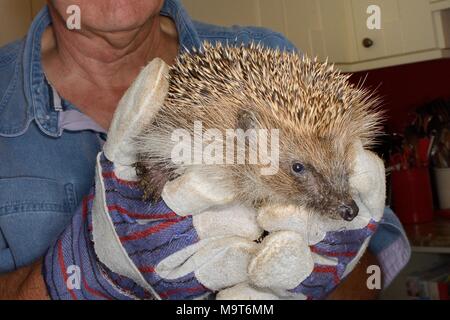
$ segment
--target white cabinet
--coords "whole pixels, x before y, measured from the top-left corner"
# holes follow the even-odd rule
[[[364,0],[351,0],[354,25],[355,37],[357,52],[357,56],[359,61],[374,59],[386,56],[394,55],[402,53],[402,45],[400,40],[402,36],[400,26],[400,14],[397,0],[380,0],[376,1]],[[377,5],[380,9],[381,29],[376,29],[370,30],[367,26],[367,20],[369,16],[366,9],[371,5]],[[363,41],[365,40],[371,41],[372,45],[369,47],[364,46]]]
[[[346,0],[333,1],[329,0],[253,0],[249,1],[229,0],[182,0],[183,4],[194,19],[205,22],[227,26],[236,25],[245,25],[262,26],[283,33],[303,52],[323,58],[331,56],[340,61],[346,61],[350,59],[356,59],[355,53],[357,49],[351,41],[353,38],[347,31],[352,20],[350,1]]]
[[[356,50],[352,35],[346,31],[351,28],[351,13],[348,9],[350,8],[348,1],[310,0],[284,0],[285,18],[285,35],[300,49],[307,54],[318,57],[323,60],[329,57],[333,57],[333,62],[345,62],[356,59],[355,51]]]
[[[433,49],[437,47],[433,26],[432,15],[430,9],[430,4],[425,0],[352,0],[355,33],[357,45],[359,61],[363,61],[402,54],[406,54],[416,52]],[[368,15],[366,11],[369,5],[378,5],[381,10],[381,29],[372,30],[368,29],[366,23]],[[370,39],[374,44],[368,48],[363,45],[363,39]]]
[[[300,49],[307,54],[331,61],[345,71],[357,71],[427,60],[450,57],[450,0],[278,0],[253,0],[249,1],[227,0],[182,0],[192,16],[200,20],[223,25],[241,24],[267,27],[283,33]],[[370,15],[367,10],[370,5],[377,5],[381,10],[381,29],[371,30],[367,26],[367,20]],[[365,39],[370,43],[362,44]]]
[[[188,10],[189,13],[193,13],[193,16],[199,21],[221,25],[260,25],[259,6],[259,0],[247,0],[241,1],[231,0],[182,0],[182,2]]]

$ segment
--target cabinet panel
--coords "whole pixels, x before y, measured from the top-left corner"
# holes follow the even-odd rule
[[[260,25],[259,4],[259,0],[251,0],[239,1],[231,0],[227,1],[219,0],[181,0],[184,6],[194,19],[204,22],[214,24],[226,26],[237,25],[249,25],[258,26]]]
[[[431,49],[436,47],[436,41],[434,35],[433,25],[429,2],[426,0],[352,0],[353,15],[356,37],[356,41],[357,49],[360,61],[369,60],[384,57],[416,52]],[[381,29],[370,30],[367,26],[367,20],[369,15],[366,11],[369,5],[378,5],[381,9]],[[367,38],[373,41],[373,45],[369,48],[363,47],[363,39]]]
[[[426,50],[434,48],[437,48],[437,43],[434,31],[432,13],[430,9],[430,3],[425,0],[398,0],[401,19],[402,40],[403,44],[404,52],[412,52]]]
[[[390,55],[400,54],[403,51],[401,41],[401,37],[399,27],[398,5],[396,0],[352,0],[353,16],[356,36],[355,40],[359,57],[359,60],[368,60]],[[381,11],[381,29],[370,30],[367,26],[367,20],[369,16],[366,9],[371,5],[376,5],[380,7]],[[373,43],[372,47],[367,48],[363,46],[363,39],[370,39]]]
[[[285,15],[286,33],[287,37],[293,41],[297,47],[312,56],[317,56],[321,61],[327,58],[331,61],[337,63],[349,63],[357,59],[353,28],[351,8],[351,2],[348,0],[332,1],[326,0],[284,0],[286,13]]]
[[[231,0],[227,1],[219,0],[184,0],[183,3],[190,14],[197,20],[227,26],[235,24],[262,26],[285,34],[294,44],[297,48],[311,56],[316,56],[323,61],[327,58],[336,63],[349,63],[357,60],[357,53],[353,28],[351,0],[332,1],[328,0],[260,0],[243,1]]]
[[[326,0],[319,0],[319,6],[321,22],[323,33],[323,40],[325,48],[325,53],[324,57],[328,57],[329,61],[335,63],[350,63],[356,61],[358,58],[355,41],[355,36],[352,15],[351,1],[347,0],[332,1]]]
[[[326,54],[323,39],[322,28],[320,19],[320,15],[318,3],[316,0],[284,0],[285,10],[285,19],[286,29],[285,34],[296,46],[298,48],[309,55],[322,57]]]

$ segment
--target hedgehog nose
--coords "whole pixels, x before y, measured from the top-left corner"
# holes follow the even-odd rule
[[[355,201],[351,200],[351,201],[345,204],[340,205],[338,208],[338,212],[341,217],[345,220],[347,221],[351,221],[358,215],[359,209]]]

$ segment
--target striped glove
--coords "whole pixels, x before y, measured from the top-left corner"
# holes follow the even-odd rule
[[[209,297],[212,293],[248,280],[247,269],[250,257],[256,250],[256,240],[262,232],[256,222],[256,212],[252,209],[228,203],[230,199],[226,192],[214,192],[222,195],[209,199],[208,192],[217,188],[204,182],[187,188],[182,179],[193,181],[203,180],[188,173],[167,185],[162,197],[170,203],[170,209],[164,200],[154,204],[142,202],[142,190],[138,187],[135,170],[132,166],[136,161],[132,145],[133,139],[151,119],[163,102],[167,89],[167,67],[162,60],[155,59],[143,70],[122,99],[115,113],[103,152],[98,155],[96,168],[95,187],[74,216],[71,224],[49,250],[45,258],[43,272],[50,296],[55,299],[192,299]],[[188,202],[195,198],[195,205],[184,206],[178,199]],[[182,211],[183,207],[189,207],[191,211]],[[222,205],[219,210],[213,205]]]
[[[256,224],[256,213],[252,210],[237,206],[232,206],[218,210],[205,212],[195,215],[180,216],[175,213],[162,201],[152,205],[141,201],[143,193],[134,182],[119,179],[115,173],[114,164],[99,154],[95,189],[84,199],[82,207],[75,213],[72,223],[49,250],[45,258],[44,275],[50,296],[54,299],[186,299],[205,298],[214,292],[247,280],[246,270],[250,257],[256,249],[256,244],[253,240],[257,238],[261,231]],[[229,219],[222,219],[225,214]]]
[[[118,106],[103,153],[98,156],[95,188],[74,217],[72,223],[48,252],[44,265],[44,275],[51,297],[64,299],[186,299],[210,297],[214,291],[219,299],[320,299],[329,294],[353,268],[363,253],[382,215],[384,202],[384,169],[380,159],[359,147],[351,184],[355,191],[354,199],[360,208],[360,214],[351,222],[328,221],[322,216],[293,207],[280,206],[263,208],[257,213],[251,209],[231,204],[232,196],[203,177],[197,177],[192,171],[165,185],[162,201],[151,206],[140,201],[142,194],[136,183],[136,176],[132,165],[135,161],[131,140],[152,117],[164,100],[167,84],[164,77],[168,69],[162,61],[155,60],[141,72]],[[263,229],[271,233],[259,244],[254,242],[261,234]]]

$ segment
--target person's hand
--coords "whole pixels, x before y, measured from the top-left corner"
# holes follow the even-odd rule
[[[322,299],[329,295],[353,269],[366,250],[369,240],[374,233],[383,213],[385,197],[385,174],[383,162],[372,152],[364,150],[361,144],[356,144],[354,149],[355,153],[354,171],[350,181],[354,198],[359,208],[359,215],[351,222],[336,220],[292,206],[274,206],[263,208],[258,213],[257,221],[261,228],[270,232],[260,245],[255,255],[251,260],[248,269],[250,282],[230,288],[219,293],[218,297],[224,299]]]
[[[164,200],[151,204],[142,201],[143,192],[139,187],[133,165],[136,160],[133,145],[133,138],[140,133],[163,103],[167,88],[167,65],[157,58],[144,69],[121,101],[116,111],[103,152],[98,155],[94,190],[84,199],[82,207],[75,213],[72,223],[64,232],[46,255],[43,272],[50,296],[55,299],[177,299],[202,298],[218,290],[248,281],[247,266],[256,249],[256,240],[262,232],[256,222],[256,212],[252,209],[235,204],[219,205],[229,203],[230,198],[226,191],[212,197],[208,196],[214,187],[206,182],[198,183],[201,179],[190,172],[165,186],[162,197],[172,204],[170,209]],[[182,204],[179,211],[174,212],[172,208],[178,208],[180,197],[195,198],[195,202]]]

